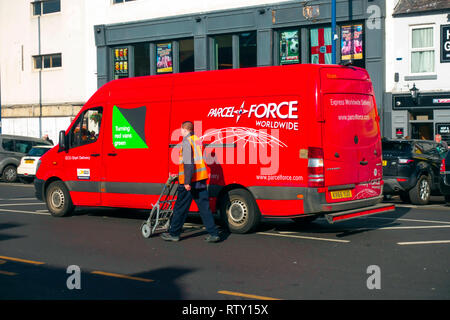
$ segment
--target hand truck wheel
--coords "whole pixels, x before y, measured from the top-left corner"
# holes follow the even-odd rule
[[[146,222],[143,222],[141,226],[141,232],[143,236],[143,237],[148,238],[152,235],[152,229],[150,225]]]

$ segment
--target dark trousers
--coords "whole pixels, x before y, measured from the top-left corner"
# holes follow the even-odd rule
[[[187,191],[183,185],[178,185],[178,195],[174,206],[174,210],[169,229],[169,233],[173,236],[179,236],[181,232],[190,207],[193,199],[195,202],[199,210],[202,221],[205,226],[207,231],[210,235],[217,236],[218,232],[214,222],[214,218],[210,209],[208,192],[206,188],[199,189],[192,187],[190,191]]]

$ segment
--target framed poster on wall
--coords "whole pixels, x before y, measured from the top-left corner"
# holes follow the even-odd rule
[[[288,31],[284,31],[280,32],[280,52],[279,57],[280,55],[280,62],[279,60],[280,65],[293,64],[300,62],[300,52],[299,31],[297,30],[292,30]]]
[[[341,27],[341,60],[359,60],[363,59],[363,24],[358,24],[356,25],[347,25]]]
[[[113,79],[115,80],[123,78],[127,78],[130,76],[129,73],[129,55],[130,57],[129,47],[115,47],[117,48],[113,48]]]
[[[169,73],[173,72],[173,64],[172,47],[172,43],[159,43],[161,44],[156,44],[156,70],[158,74],[163,73]]]

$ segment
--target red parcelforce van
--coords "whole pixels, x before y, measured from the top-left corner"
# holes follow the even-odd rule
[[[204,157],[207,164],[209,177],[208,186],[212,211],[220,214],[232,232],[243,233],[253,230],[258,224],[262,216],[286,218],[302,221],[310,221],[322,215],[331,223],[361,216],[394,210],[392,205],[380,204],[382,197],[382,159],[379,120],[371,81],[365,69],[350,67],[322,65],[293,65],[140,77],[112,81],[103,86],[92,96],[66,131],[61,131],[59,145],[42,156],[35,183],[37,198],[45,201],[51,214],[55,216],[65,216],[76,206],[100,206],[151,209],[169,175],[178,173],[179,150],[182,139],[180,127],[183,121],[190,120],[195,124],[195,134],[202,140]],[[190,210],[197,210],[194,202]]]

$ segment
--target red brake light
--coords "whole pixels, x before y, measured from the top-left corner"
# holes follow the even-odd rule
[[[324,159],[323,148],[309,147],[308,150],[308,186],[311,187],[318,187],[316,188],[324,187]]]
[[[440,173],[443,174],[444,174],[446,170],[445,159],[442,159],[440,167]]]

